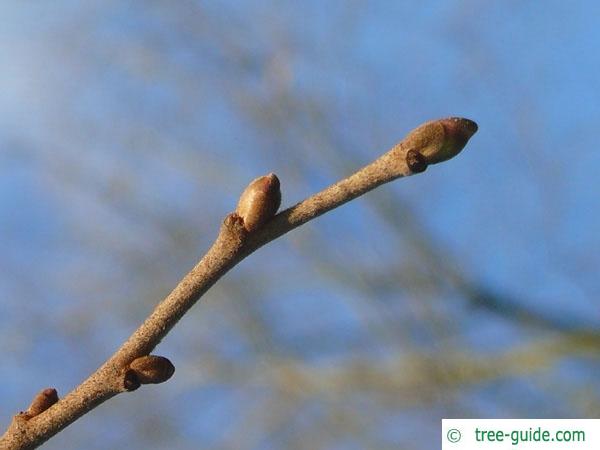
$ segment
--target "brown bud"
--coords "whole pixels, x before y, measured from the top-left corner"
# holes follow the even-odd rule
[[[123,387],[128,391],[134,391],[139,388],[141,384],[137,375],[135,371],[129,368],[124,372],[123,381]]]
[[[471,138],[479,128],[475,122],[464,118],[452,117],[428,122],[411,131],[405,139],[405,142],[409,149],[417,151],[424,157],[428,164],[433,164],[445,161],[457,155],[464,147],[470,138]]]
[[[175,373],[175,368],[171,362],[165,357],[152,355],[148,355],[136,359],[129,365],[129,370],[125,372],[125,384],[127,389],[127,381],[129,380],[134,387],[136,377],[140,384],[157,384],[167,381]]]
[[[250,232],[257,229],[275,215],[280,205],[281,201],[280,182],[276,175],[272,173],[271,174],[257,178],[250,183],[241,195],[235,212],[244,220],[244,227]]]
[[[406,162],[411,172],[416,173],[420,173],[424,172],[427,168],[427,162],[422,154],[415,150],[412,149],[407,152],[406,157]]]
[[[28,409],[23,414],[29,418],[34,417],[40,414],[49,408],[54,404],[58,402],[57,390],[53,388],[46,388],[39,392],[34,398]]]

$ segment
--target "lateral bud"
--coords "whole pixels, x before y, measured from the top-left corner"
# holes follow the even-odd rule
[[[53,388],[47,388],[42,390],[36,395],[26,411],[20,414],[27,419],[34,417],[40,414],[49,408],[54,404],[58,402],[57,390]]]
[[[274,173],[257,178],[250,183],[241,195],[235,212],[243,219],[245,229],[250,232],[254,231],[259,228],[274,216],[279,208],[281,201],[280,181]]]
[[[126,390],[131,391],[135,390],[142,384],[156,384],[165,382],[175,373],[175,368],[171,362],[165,357],[153,355],[148,355],[136,359],[131,362],[124,374],[124,386]]]
[[[410,149],[406,155],[406,162],[411,172],[415,173],[420,173],[424,172],[427,168],[427,162],[424,156],[416,150]]]
[[[123,378],[123,386],[125,390],[130,392],[138,389],[141,385],[137,373],[133,369],[127,368],[124,373]]]

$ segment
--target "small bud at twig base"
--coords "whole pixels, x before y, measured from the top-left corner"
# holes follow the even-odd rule
[[[46,388],[39,392],[34,398],[28,409],[23,414],[30,418],[34,417],[40,414],[49,408],[54,404],[58,402],[57,390],[53,388]]]
[[[130,392],[135,390],[139,388],[141,384],[135,371],[131,369],[127,369],[124,374],[123,381],[123,386],[125,390]]]
[[[415,150],[412,149],[407,152],[406,157],[406,162],[411,172],[416,173],[420,173],[424,172],[427,168],[427,162],[425,158],[422,154]]]

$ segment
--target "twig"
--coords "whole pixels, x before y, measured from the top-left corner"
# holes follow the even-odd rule
[[[5,433],[0,439],[0,449],[13,450],[33,449],[103,402],[120,393],[137,389],[140,384],[163,382],[173,374],[174,368],[167,359],[149,354],[202,295],[236,264],[259,248],[295,228],[389,181],[424,171],[428,165],[447,160],[459,153],[477,129],[477,125],[468,119],[449,118],[425,123],[411,132],[405,139],[375,161],[346,178],[273,217],[279,204],[279,182],[273,174],[254,180],[243,194],[237,211],[226,216],[216,240],[206,254],[119,349],[94,373],[58,402],[48,402],[41,408],[16,415]],[[49,388],[41,392],[50,392]]]

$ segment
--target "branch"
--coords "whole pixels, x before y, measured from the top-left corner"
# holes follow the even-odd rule
[[[460,152],[477,129],[475,122],[461,118],[449,118],[425,123],[414,130],[402,141],[376,160],[350,176],[275,216],[280,201],[279,182],[273,174],[254,180],[242,194],[237,210],[226,217],[216,240],[206,254],[129,338],[100,368],[62,399],[42,402],[43,408],[37,407],[16,415],[5,433],[0,439],[0,448],[10,450],[33,449],[97,406],[119,393],[135,390],[142,384],[164,382],[174,373],[174,366],[165,358],[149,354],[202,295],[236,264],[262,246],[303,224],[389,181],[425,171],[428,165],[448,160]],[[53,391],[49,388],[37,395],[47,395]]]

